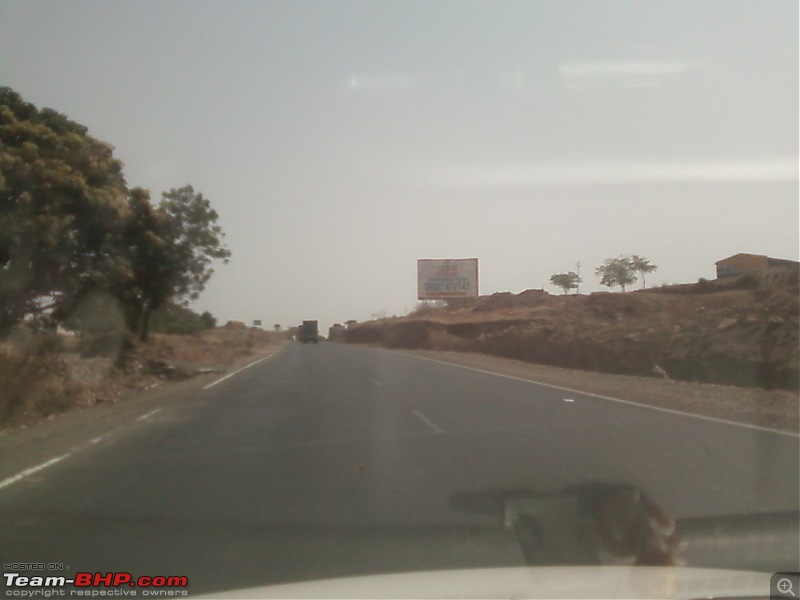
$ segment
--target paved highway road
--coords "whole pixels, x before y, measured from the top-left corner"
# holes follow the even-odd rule
[[[41,442],[13,445],[17,432],[3,435],[0,463],[13,464],[15,473],[0,472],[0,550],[4,562],[62,562],[77,570],[189,576],[194,593],[336,576],[446,568],[523,565],[523,557],[514,536],[495,515],[461,508],[465,497],[509,490],[557,491],[567,485],[596,481],[628,482],[648,492],[667,512],[678,518],[798,510],[798,436],[660,411],[434,361],[405,353],[327,343],[286,346],[276,354],[216,383],[211,379],[174,388],[169,397],[145,404],[134,400],[108,408],[104,431],[86,429],[87,413],[68,417],[77,423],[70,432],[63,427]],[[57,436],[71,437],[68,452],[58,448]]]

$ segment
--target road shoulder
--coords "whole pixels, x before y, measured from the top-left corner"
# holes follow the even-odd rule
[[[59,413],[28,427],[4,430],[0,434],[0,482],[56,458],[79,450],[93,444],[93,440],[106,440],[108,435],[133,425],[141,418],[156,410],[170,407],[184,399],[193,397],[209,384],[220,378],[221,373],[209,373],[181,381],[162,383],[156,387],[144,390],[130,390],[121,395],[117,402],[94,405],[88,408]],[[241,357],[227,368],[224,373],[233,373],[254,361],[268,357],[280,351],[289,342],[282,342],[263,347],[260,352]]]
[[[749,388],[582,371],[529,363],[482,354],[445,351],[401,350],[404,353],[533,381],[549,385],[605,396],[649,406],[798,434],[800,429],[800,395],[789,391]]]

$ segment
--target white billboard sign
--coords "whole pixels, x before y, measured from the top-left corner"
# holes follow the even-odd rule
[[[478,297],[478,258],[468,259],[418,259],[418,299],[423,300],[444,299],[460,297]]]

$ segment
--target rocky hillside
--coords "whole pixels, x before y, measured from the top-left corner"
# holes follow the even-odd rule
[[[752,278],[726,285],[710,282],[623,293],[597,293],[579,296],[555,296],[539,290],[529,290],[519,294],[503,293],[452,303],[447,308],[426,308],[406,317],[371,321],[348,329],[345,341],[391,347],[478,352],[537,363],[577,369],[777,389],[798,389],[798,288],[796,283],[770,283]]]

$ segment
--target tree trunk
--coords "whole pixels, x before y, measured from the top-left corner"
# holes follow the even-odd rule
[[[123,302],[123,307],[126,324],[128,331],[135,335],[139,335],[141,330],[142,315],[143,311],[140,305],[135,305],[130,304],[126,305]]]
[[[149,333],[149,328],[150,320],[154,307],[151,303],[148,303],[144,309],[141,317],[141,321],[139,334],[139,338],[141,342],[147,342]]]

